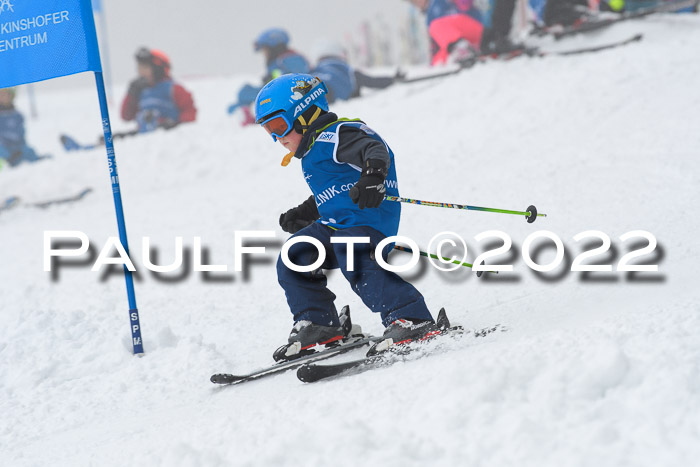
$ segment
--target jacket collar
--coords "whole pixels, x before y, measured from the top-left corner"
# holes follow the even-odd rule
[[[323,131],[328,126],[338,121],[338,116],[332,112],[328,112],[315,120],[304,134],[295,155],[299,159],[303,158],[313,145],[319,133]]]

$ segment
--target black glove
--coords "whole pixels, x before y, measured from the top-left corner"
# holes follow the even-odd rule
[[[378,208],[384,199],[386,189],[384,183],[388,170],[384,161],[377,159],[368,159],[366,162],[359,180],[349,192],[350,197],[354,203],[358,205],[360,209],[369,208]]]
[[[128,91],[128,95],[131,95],[137,102],[143,90],[149,87],[148,79],[142,77],[132,81],[129,86]]]
[[[280,215],[279,223],[284,231],[293,234],[320,218],[320,215],[313,196],[312,196],[298,206]]]
[[[178,122],[174,120],[168,118],[164,118],[163,120],[162,118],[159,124],[159,127],[165,129],[165,130],[169,130],[176,127],[178,124]]]

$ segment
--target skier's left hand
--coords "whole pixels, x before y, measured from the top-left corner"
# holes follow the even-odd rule
[[[369,208],[377,208],[384,200],[386,189],[384,182],[388,172],[386,165],[383,161],[376,159],[368,159],[363,170],[359,180],[350,191],[349,195],[354,204],[358,204],[360,209]]]
[[[178,122],[174,120],[166,118],[160,120],[159,126],[165,130],[169,130],[177,126]]]

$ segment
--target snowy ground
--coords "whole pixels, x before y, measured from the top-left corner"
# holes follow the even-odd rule
[[[101,130],[94,90],[39,95],[41,119],[30,124],[29,139],[42,152],[54,153],[55,160],[0,173],[0,200],[16,194],[28,202],[66,196],[90,185],[96,191],[79,203],[42,210],[20,207],[0,215],[0,313],[0,466],[154,465],[175,466],[280,465],[661,466],[692,466],[700,456],[700,301],[697,287],[700,186],[699,78],[700,17],[669,16],[623,25],[596,38],[570,40],[571,47],[645,32],[644,42],[594,55],[493,63],[441,80],[398,86],[334,108],[341,116],[362,117],[393,145],[403,196],[515,209],[534,204],[549,216],[531,225],[515,217],[404,205],[401,232],[425,246],[432,235],[447,229],[462,234],[475,252],[482,246],[472,237],[495,228],[512,236],[515,271],[484,282],[467,271],[445,274],[428,267],[413,279],[434,311],[445,305],[452,320],[472,329],[500,323],[509,331],[444,344],[445,351],[428,358],[325,383],[304,386],[291,373],[241,386],[214,389],[207,379],[216,371],[240,372],[269,363],[271,351],[284,340],[291,324],[272,264],[284,235],[275,224],[279,213],[309,196],[296,162],[281,169],[282,151],[257,127],[240,128],[224,111],[242,78],[185,82],[194,91],[200,111],[200,122],[171,131],[117,142],[117,153],[133,255],[140,264],[142,236],[150,236],[164,263],[171,260],[176,235],[189,247],[200,235],[213,263],[233,265],[234,230],[276,230],[266,263],[253,264],[248,278],[231,271],[230,280],[210,283],[197,274],[166,284],[142,269],[137,291],[147,356],[132,357],[123,279],[116,274],[103,281],[87,267],[62,269],[56,282],[42,268],[43,230],[82,230],[99,250],[116,231],[104,150],[65,154],[57,144],[62,131],[88,143]],[[658,238],[660,254],[643,258],[659,264],[659,272],[640,274],[635,281],[621,273],[594,273],[585,281],[580,273],[534,275],[518,253],[527,235],[541,228],[558,234],[572,258],[582,251],[572,236],[592,228],[609,234],[617,251],[613,266],[630,246],[618,237],[631,230],[647,230]],[[366,310],[337,273],[329,283],[366,331],[381,333],[380,321]]]

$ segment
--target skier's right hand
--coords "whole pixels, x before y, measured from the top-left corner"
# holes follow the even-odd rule
[[[303,228],[311,224],[315,221],[320,218],[320,216],[313,195],[297,207],[291,209],[280,215],[279,222],[280,225],[284,231],[292,234],[296,233]]]
[[[130,83],[128,91],[128,95],[132,96],[134,99],[138,100],[143,90],[149,86],[148,79],[141,77],[134,80]]]

